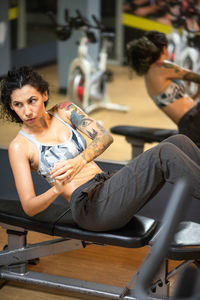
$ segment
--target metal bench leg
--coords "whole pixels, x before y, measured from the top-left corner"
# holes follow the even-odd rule
[[[161,268],[157,277],[158,279],[153,283],[149,293],[150,293],[150,295],[156,298],[163,299],[165,299],[169,297],[169,291],[170,283],[167,277],[168,273],[168,265],[169,263],[167,259],[166,259],[161,267]]]
[[[8,239],[8,250],[22,249],[26,246],[27,242],[27,231],[14,231],[9,229],[8,231],[7,229]],[[8,270],[14,272],[20,273],[23,274],[27,272],[27,261],[25,261],[25,262],[8,266]]]
[[[132,150],[132,159],[136,157],[141,154],[144,150],[144,145],[145,143],[143,139],[140,139],[129,137],[127,135],[126,139],[129,144],[131,144]]]

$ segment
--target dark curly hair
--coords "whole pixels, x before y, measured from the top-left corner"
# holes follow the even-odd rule
[[[135,70],[137,74],[141,76],[146,74],[151,64],[155,62],[160,56],[163,50],[163,46],[167,46],[167,40],[166,35],[162,33],[157,31],[149,31],[144,34],[144,36],[138,39],[131,41],[127,44],[127,53],[126,51],[129,66],[134,70]]]
[[[17,69],[15,68],[9,71],[4,79],[2,79],[0,86],[1,93],[0,98],[1,109],[0,110],[0,117],[7,120],[12,121],[10,122],[22,123],[21,119],[18,116],[10,107],[11,99],[11,95],[14,90],[19,89],[26,85],[30,85],[36,89],[36,90],[42,94],[46,93],[47,92],[49,96],[49,85],[41,76],[30,67],[28,66],[24,66]],[[46,100],[45,105],[46,107],[48,100],[47,102]]]

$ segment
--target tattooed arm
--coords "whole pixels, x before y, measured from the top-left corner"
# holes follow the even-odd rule
[[[51,174],[53,178],[64,179],[70,176],[70,180],[88,163],[92,161],[97,157],[104,152],[113,141],[113,139],[110,133],[96,121],[83,112],[80,108],[73,104],[68,102],[65,102],[57,106],[57,113],[66,121],[73,127],[77,129],[91,139],[92,141],[82,153],[73,159],[69,160],[65,162],[60,162],[53,170]]]
[[[163,61],[160,65],[163,73],[168,79],[180,79],[186,81],[191,81],[200,84],[200,74],[193,72],[188,69],[183,68],[171,62],[167,61]]]
[[[70,103],[66,103],[65,107],[64,108],[73,126],[74,127],[91,139],[92,141],[82,153],[82,157],[88,162],[92,161],[95,158],[104,152],[113,141],[113,139],[110,133],[102,126],[95,120],[90,117],[86,114],[78,107],[74,104]]]

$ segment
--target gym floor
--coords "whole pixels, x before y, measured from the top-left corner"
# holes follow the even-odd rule
[[[67,253],[41,258],[39,264],[35,266],[30,266],[30,270],[49,273],[60,275],[123,287],[127,284],[137,270],[149,251],[148,247],[136,249],[126,249],[118,247],[104,246],[99,246],[93,245],[81,250],[77,250]],[[89,113],[92,117],[102,122],[103,126],[108,129],[117,125],[129,125],[176,129],[176,127],[155,105],[147,95],[144,84],[143,79],[133,74],[133,79],[129,81],[129,76],[128,68],[124,66],[112,66],[108,68],[113,71],[114,77],[112,82],[108,84],[108,92],[111,101],[120,104],[129,105],[130,111],[126,113],[118,111],[111,111],[103,109]],[[62,294],[54,294],[53,291],[49,292],[31,287],[19,286],[9,283],[0,288],[0,299],[5,300],[34,299],[45,300],[90,299],[82,295],[75,295],[65,296]],[[49,107],[59,102],[66,101],[66,96],[58,93],[57,65],[50,65],[37,70],[50,84],[50,96]],[[120,136],[114,135],[114,142],[105,152],[101,157],[107,159],[118,160],[122,161],[131,159],[131,146],[126,142],[124,137]],[[4,121],[0,120],[0,146],[7,147],[10,141],[14,138],[20,128],[14,124],[10,124]],[[36,233],[29,233],[28,238],[28,243],[32,243],[42,241],[50,237]],[[0,249],[7,243],[5,232],[0,228],[1,239],[0,240]],[[153,143],[145,146],[145,149],[153,146]],[[174,261],[171,266],[176,264]]]

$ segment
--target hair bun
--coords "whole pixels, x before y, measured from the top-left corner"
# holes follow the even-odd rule
[[[150,66],[155,60],[159,58],[160,54],[160,50],[159,49],[148,37],[144,36],[143,37],[130,41],[127,45],[127,53],[126,51],[129,66],[134,69],[137,73],[138,75],[142,75],[146,74]]]

